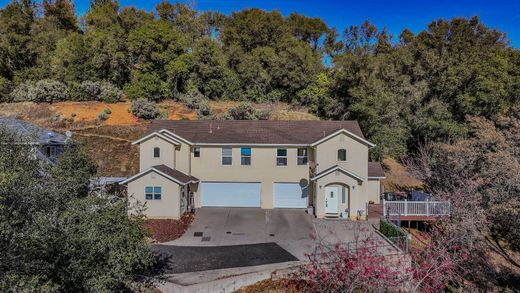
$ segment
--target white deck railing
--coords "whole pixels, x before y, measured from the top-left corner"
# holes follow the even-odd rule
[[[411,216],[445,216],[450,215],[450,201],[410,201],[406,200],[400,201],[387,201],[383,200],[383,215],[386,216],[390,215]]]

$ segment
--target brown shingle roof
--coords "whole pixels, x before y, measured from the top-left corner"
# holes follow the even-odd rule
[[[384,171],[380,162],[368,162],[368,177],[385,177]]]
[[[164,120],[156,120],[149,125],[148,133],[165,129],[170,131],[193,143],[232,143],[255,144],[310,144],[339,130],[344,129],[364,139],[364,137],[357,121],[276,121],[256,120],[252,121],[238,120],[210,121]]]
[[[186,174],[178,170],[173,169],[164,165],[156,165],[158,166],[153,166],[153,168],[170,176],[174,178],[184,184],[188,183],[192,181],[199,181],[196,177],[189,175]]]

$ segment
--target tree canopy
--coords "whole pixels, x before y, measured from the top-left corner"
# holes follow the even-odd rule
[[[520,96],[520,51],[511,47],[504,33],[485,26],[478,17],[433,20],[425,29],[415,34],[406,28],[396,37],[366,21],[358,25],[350,25],[342,33],[322,20],[295,13],[285,16],[278,11],[265,11],[254,7],[226,15],[216,12],[200,12],[185,3],[162,1],[151,12],[132,7],[123,7],[115,0],[92,1],[86,14],[78,20],[72,0],[47,0],[40,3],[30,0],[14,0],[0,10],[0,101],[20,100],[20,94],[28,84],[34,84],[42,80],[49,84],[63,83],[72,92],[83,82],[104,82],[112,84],[125,92],[127,99],[145,98],[149,100],[176,99],[196,90],[209,99],[257,102],[284,102],[306,107],[323,119],[355,119],[359,121],[367,138],[378,145],[371,152],[372,159],[380,159],[385,156],[400,157],[426,141],[458,141],[467,135],[466,115],[480,116],[490,119],[509,112],[518,104]],[[58,99],[73,99],[79,95],[63,94]]]
[[[69,142],[55,166],[44,165],[39,157],[34,155],[34,148],[9,130],[0,127],[0,250],[0,292],[102,292],[125,291],[145,284],[156,261],[156,257],[149,249],[145,241],[146,232],[143,225],[143,216],[138,212],[129,216],[127,199],[104,194],[100,195],[89,193],[90,178],[96,172],[96,167],[79,144]]]

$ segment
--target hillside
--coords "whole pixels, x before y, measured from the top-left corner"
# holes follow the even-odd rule
[[[139,157],[137,147],[130,144],[142,135],[146,128],[147,121],[135,118],[129,111],[131,102],[125,102],[110,104],[90,101],[86,102],[33,103],[29,102],[0,104],[0,116],[15,117],[62,133],[70,129],[73,133],[73,137],[83,144],[97,164],[99,176],[126,176],[135,174],[138,170]],[[274,105],[268,104],[256,104],[255,108],[264,109],[269,108],[272,114],[271,118],[277,120],[311,120],[318,119],[304,108],[294,109],[287,104],[279,103]],[[167,100],[159,103],[160,111],[168,112],[167,117],[172,120],[187,119],[192,120],[197,118],[197,114],[180,103]],[[212,102],[211,106],[214,113],[221,113],[236,105],[238,102]],[[105,109],[110,109],[109,119],[102,121],[97,118]]]

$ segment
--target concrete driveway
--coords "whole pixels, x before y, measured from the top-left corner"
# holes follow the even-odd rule
[[[307,214],[304,210],[286,209],[279,209],[265,210],[257,208],[202,208],[197,210],[194,221],[183,236],[173,241],[163,244],[181,246],[224,246],[275,242],[296,257],[302,260],[314,247],[314,242],[311,237],[315,232],[312,215]]]

